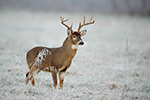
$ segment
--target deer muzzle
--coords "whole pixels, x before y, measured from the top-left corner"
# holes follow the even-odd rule
[[[79,45],[84,45],[84,43],[85,42],[81,41],[80,40]]]

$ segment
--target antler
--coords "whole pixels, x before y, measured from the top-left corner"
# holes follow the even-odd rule
[[[91,18],[89,22],[90,23],[85,23],[85,15],[84,18],[82,26],[80,21],[79,25],[78,32],[80,32],[80,30],[83,26],[87,25],[92,24],[95,22],[94,20],[92,21],[93,16],[91,16]]]
[[[66,26],[70,31],[71,29],[72,34],[73,32],[72,28],[73,24],[72,22],[71,26],[70,28],[68,25],[67,25],[63,23],[69,20],[69,18],[65,20],[64,21],[64,17],[60,16],[61,22],[64,26]]]

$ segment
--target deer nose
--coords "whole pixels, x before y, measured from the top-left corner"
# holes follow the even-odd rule
[[[84,45],[84,42],[82,41],[78,44],[80,45]]]

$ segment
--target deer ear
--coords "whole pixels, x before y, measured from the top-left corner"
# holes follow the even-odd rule
[[[70,29],[67,29],[67,34],[70,35],[72,34]]]
[[[80,30],[80,35],[83,36],[86,34],[87,30],[82,30],[81,32]]]

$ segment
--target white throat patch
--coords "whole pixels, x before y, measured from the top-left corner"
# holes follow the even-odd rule
[[[78,45],[72,45],[72,49],[78,49]]]

